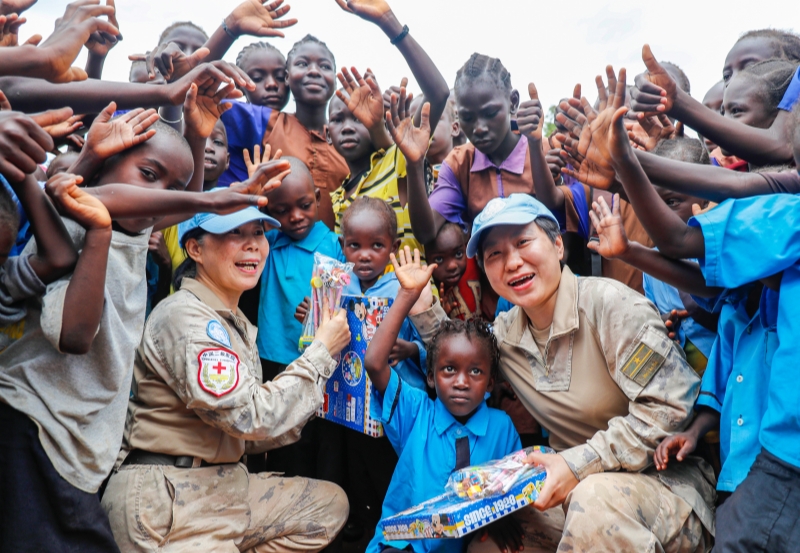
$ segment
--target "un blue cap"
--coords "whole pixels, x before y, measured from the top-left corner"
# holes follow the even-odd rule
[[[190,219],[179,224],[178,229],[179,239],[181,247],[185,247],[185,238],[188,233],[195,229],[200,228],[212,234],[223,234],[235,229],[245,224],[255,221],[264,221],[275,227],[281,227],[280,223],[275,219],[263,213],[254,207],[248,207],[240,211],[225,215],[220,215],[212,213],[199,213],[195,215]]]
[[[509,225],[520,226],[529,224],[539,217],[545,217],[558,224],[556,217],[539,201],[527,194],[517,193],[504,198],[493,198],[478,215],[473,221],[472,234],[467,246],[467,254],[471,259],[478,253],[480,242],[491,228],[502,225]]]

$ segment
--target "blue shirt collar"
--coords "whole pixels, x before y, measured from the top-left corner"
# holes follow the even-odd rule
[[[353,276],[349,285],[346,286],[343,292],[344,295],[372,297],[384,297],[393,299],[396,295],[399,288],[399,282],[394,272],[394,270],[380,277],[373,286],[366,291],[362,293],[360,281],[357,277]]]
[[[452,415],[438,398],[435,400],[434,415],[434,427],[437,433],[441,436],[450,428],[454,425],[464,426],[471,434],[478,436],[485,436],[488,430],[489,414],[489,409],[484,400],[466,424],[462,425]]]
[[[316,251],[329,232],[333,232],[321,221],[317,221],[314,225],[310,233],[306,237],[299,241],[295,241],[283,232],[279,231],[275,240],[270,247],[275,250],[292,245],[312,253]]]

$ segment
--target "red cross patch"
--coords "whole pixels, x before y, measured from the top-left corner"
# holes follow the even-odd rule
[[[205,391],[215,396],[220,397],[234,390],[239,383],[239,358],[237,354],[225,348],[209,348],[201,351],[198,356],[199,367],[198,374],[198,381],[201,388]]]

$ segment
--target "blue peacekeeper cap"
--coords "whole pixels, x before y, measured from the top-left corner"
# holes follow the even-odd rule
[[[509,225],[520,226],[529,224],[539,217],[545,217],[558,224],[556,217],[539,201],[527,194],[517,193],[504,198],[493,198],[478,215],[473,221],[472,234],[467,246],[467,255],[471,258],[477,254],[481,240],[491,228],[502,225]]]
[[[255,221],[264,221],[277,228],[281,226],[277,220],[263,213],[256,208],[251,206],[239,211],[225,215],[220,215],[213,213],[199,213],[195,215],[190,219],[179,224],[178,228],[179,240],[181,247],[185,247],[185,240],[186,234],[195,229],[200,228],[212,234],[224,234],[245,224]]]

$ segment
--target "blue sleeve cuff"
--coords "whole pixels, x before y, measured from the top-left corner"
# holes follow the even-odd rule
[[[721,287],[718,274],[719,268],[718,254],[719,252],[719,237],[716,236],[712,222],[709,216],[713,211],[690,218],[688,222],[688,226],[699,227],[702,231],[705,244],[705,257],[698,259],[699,266],[706,280],[706,285]]]
[[[389,382],[382,396],[381,421],[385,426],[391,424],[398,406],[402,389],[402,382],[395,371],[391,370]]]

